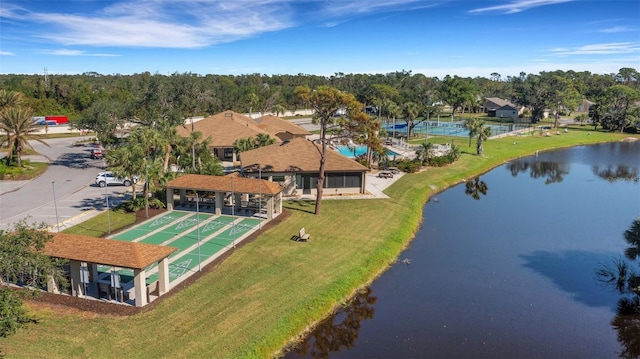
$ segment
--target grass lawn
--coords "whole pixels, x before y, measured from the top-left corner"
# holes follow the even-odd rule
[[[321,215],[313,215],[314,203],[310,201],[284,202],[291,215],[278,225],[264,232],[259,238],[236,251],[228,258],[189,287],[163,299],[155,309],[129,317],[112,317],[28,306],[30,311],[39,318],[39,322],[7,338],[0,339],[1,350],[10,358],[51,358],[90,357],[103,358],[121,355],[130,358],[172,357],[177,358],[268,358],[274,356],[288,343],[296,338],[309,324],[319,321],[388,268],[411,240],[421,221],[422,208],[429,196],[463,180],[484,172],[511,159],[532,154],[540,150],[619,140],[630,135],[574,130],[567,134],[548,137],[531,136],[485,141],[485,156],[479,157],[473,154],[475,147],[468,148],[463,138],[460,144],[464,152],[460,160],[451,166],[405,175],[386,190],[391,199],[323,201]],[[312,237],[308,243],[293,242],[288,239],[303,226]]]
[[[110,210],[108,216],[106,212],[100,214],[70,228],[64,230],[65,233],[83,235],[97,237],[102,237],[108,234],[110,228],[112,232],[130,225],[135,222],[135,213],[128,213],[123,210]]]
[[[27,180],[32,179],[40,175],[45,172],[48,167],[48,163],[36,162],[31,162],[28,160],[23,160],[23,166],[25,166],[21,168],[16,166],[7,167],[4,163],[4,161],[0,161],[0,180]]]

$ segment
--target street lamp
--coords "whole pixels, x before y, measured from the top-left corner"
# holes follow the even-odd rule
[[[55,190],[55,181],[52,181],[53,192],[54,204],[56,216],[56,221],[57,231],[60,232],[60,225],[58,213],[56,197]]]
[[[201,271],[201,263],[200,242],[200,231],[199,210],[199,196],[197,190],[196,193],[196,201],[197,221],[197,231],[198,251],[198,271]]]
[[[235,228],[235,199],[234,186],[234,182],[233,177],[231,177],[231,181],[232,195],[231,199],[232,219],[232,243],[234,249],[235,247],[235,233],[236,235]]]
[[[110,219],[108,193],[108,178],[105,178],[105,190],[106,206],[107,216],[108,230],[108,234],[110,234]]]
[[[261,187],[262,180],[261,175],[261,167],[259,167],[259,205],[258,212],[260,220],[259,223],[259,229],[261,229],[262,217],[261,198],[262,198]]]

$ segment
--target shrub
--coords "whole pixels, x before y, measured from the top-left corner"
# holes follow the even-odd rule
[[[415,160],[401,159],[403,160],[396,160],[395,163],[396,167],[400,170],[407,173],[413,173],[418,171],[422,166],[420,162],[421,161]]]
[[[144,208],[145,208],[145,201],[144,197],[138,197],[134,200],[128,200],[124,202],[118,206],[119,209],[123,209],[127,212],[136,212]],[[157,198],[151,197],[148,201],[149,208],[156,209],[164,208],[165,204]]]

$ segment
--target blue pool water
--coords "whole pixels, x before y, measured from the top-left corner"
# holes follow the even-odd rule
[[[347,146],[337,146],[337,151],[341,154],[346,157],[353,158],[363,155],[367,154],[367,146],[363,145],[358,145],[351,148]],[[398,154],[392,151],[387,149],[387,155],[390,156],[398,155]]]

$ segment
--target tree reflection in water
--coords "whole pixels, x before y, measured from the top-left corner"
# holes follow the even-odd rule
[[[480,195],[487,195],[488,187],[484,181],[481,181],[479,177],[475,177],[475,178],[466,182],[465,187],[465,194],[470,195],[473,199],[478,200],[480,199]]]
[[[617,313],[611,324],[617,332],[617,338],[622,347],[620,358],[640,358],[640,277],[634,269],[636,262],[640,257],[640,218],[637,218],[624,233],[624,237],[628,245],[624,253],[626,258],[617,258],[612,260],[612,264],[602,266],[595,272],[599,281],[617,290],[623,296],[618,300]]]
[[[520,161],[517,161],[507,164],[507,168],[511,173],[514,178],[516,176],[520,173],[530,171],[530,176],[535,179],[540,178],[546,178],[545,184],[557,183],[562,182],[564,178],[569,172],[569,167],[566,163],[552,162],[531,162],[524,160]]]
[[[375,311],[374,307],[377,297],[373,296],[370,287],[359,293],[349,304],[340,311],[321,323],[303,342],[296,346],[294,350],[296,354],[304,356],[310,355],[313,358],[328,358],[330,353],[352,348],[358,335],[362,320],[367,319],[372,319]],[[340,318],[344,318],[342,321],[335,323]]]
[[[637,167],[631,167],[624,165],[614,166],[607,166],[601,169],[599,165],[594,165],[592,168],[593,173],[597,176],[610,182],[615,182],[619,180],[633,182],[639,182],[639,171]]]

